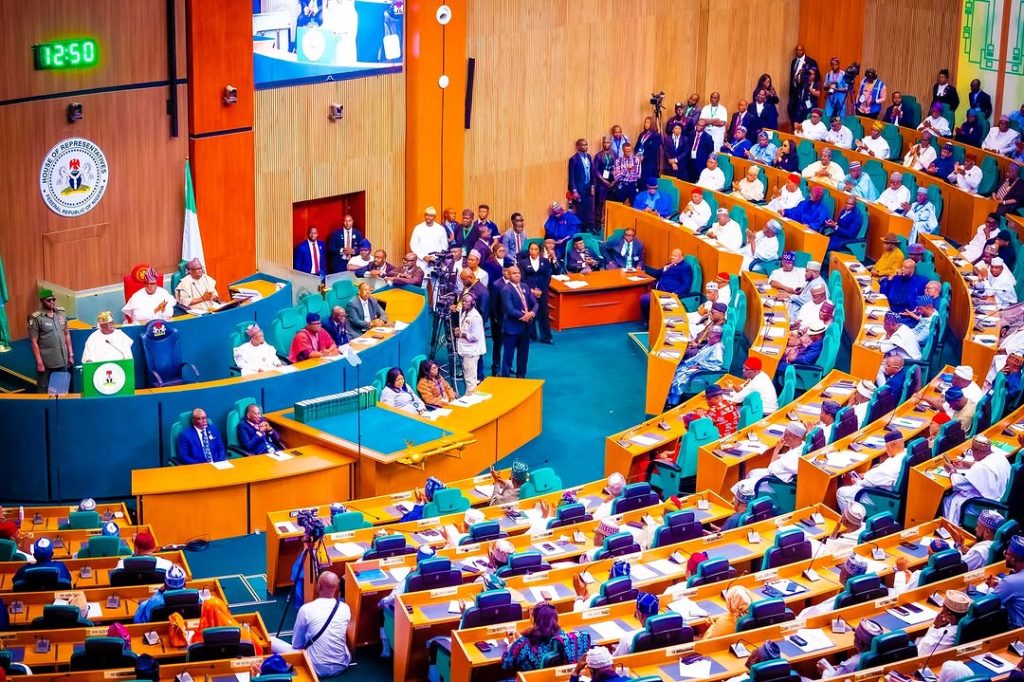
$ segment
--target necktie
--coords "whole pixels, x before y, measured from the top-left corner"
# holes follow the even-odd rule
[[[521,251],[521,233],[515,233],[515,252],[518,253]]]
[[[521,301],[524,313],[528,311],[527,303],[522,289],[522,285],[516,285],[515,289]]]
[[[352,244],[352,235],[350,230],[343,230],[344,238],[344,243],[346,248],[351,248]]]
[[[319,274],[319,259],[318,246],[316,242],[309,242],[312,255],[312,274]]]
[[[585,183],[589,185],[590,179],[590,165],[589,161],[585,156],[581,156],[582,161],[585,173]]]
[[[201,440],[203,451],[204,457],[206,462],[212,462],[212,452],[210,447],[209,440],[208,432],[205,428],[201,432]]]

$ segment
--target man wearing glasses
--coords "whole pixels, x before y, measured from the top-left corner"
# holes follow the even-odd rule
[[[412,252],[405,254],[401,268],[395,273],[384,278],[391,286],[398,286],[421,287],[423,283],[424,273],[422,269],[418,267],[416,254]]]
[[[68,371],[74,360],[66,315],[56,305],[56,298],[50,289],[41,289],[39,293],[41,309],[32,313],[28,321],[28,328],[31,345],[36,364],[37,380],[37,392],[47,393],[51,373]]]

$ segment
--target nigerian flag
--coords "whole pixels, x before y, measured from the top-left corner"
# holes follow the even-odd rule
[[[185,211],[183,231],[182,260],[187,261],[196,258],[205,265],[205,261],[196,208],[195,197],[190,167],[190,163],[186,158],[185,167]]]

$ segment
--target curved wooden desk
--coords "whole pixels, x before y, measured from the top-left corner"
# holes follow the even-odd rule
[[[250,666],[270,656],[269,651],[262,657],[225,659],[208,662],[160,663],[161,680],[178,680],[183,673],[189,673],[193,680],[215,682],[227,682],[248,679]],[[33,682],[103,682],[113,679],[130,679],[135,677],[135,671],[131,669],[113,671],[106,670],[63,672],[33,675]],[[291,674],[293,682],[317,682],[318,678],[304,650],[282,654],[287,663],[294,669]]]
[[[4,510],[3,518],[18,517],[23,509],[24,515],[19,527],[24,531],[57,531],[61,525],[68,521],[69,513],[78,511],[78,505],[25,506],[12,513],[13,509]],[[96,503],[95,511],[101,516],[101,522],[112,520],[121,524],[125,523],[124,519],[130,519],[125,503]]]
[[[871,277],[870,273],[853,255],[833,252],[831,256],[831,270],[839,271],[846,309],[845,330],[852,342],[851,357],[851,374],[860,379],[874,380],[884,356],[878,344],[885,331],[880,328],[885,314],[889,310],[889,305],[885,296],[880,293],[877,280]]]
[[[770,286],[767,275],[748,271],[743,271],[741,279],[741,287],[747,297],[748,312],[744,327],[744,333],[750,344],[748,356],[759,358],[762,364],[762,370],[770,377],[774,377],[788,344],[790,332],[790,324],[788,312],[788,303],[780,297],[781,292]]]
[[[647,355],[647,373],[645,403],[645,413],[650,414],[659,414],[662,410],[677,367],[684,355],[690,339],[687,312],[675,294],[666,292],[652,291],[648,331],[649,349]]]
[[[116,568],[119,562],[128,557],[115,556],[79,559],[62,559],[58,558],[71,573],[73,585],[79,588],[104,587],[110,587],[110,572]],[[26,563],[18,561],[0,562],[0,592],[13,592],[13,575]],[[166,559],[182,567],[188,579],[192,578],[191,570],[182,551],[162,552],[152,555]],[[92,573],[89,577],[82,577],[82,569],[86,567],[90,568]]]
[[[560,332],[572,328],[636,321],[640,319],[640,297],[649,290],[655,279],[641,270],[629,272],[623,269],[598,270],[588,274],[573,273],[559,277],[568,277],[564,281],[553,277],[550,282],[548,304],[552,328]]]

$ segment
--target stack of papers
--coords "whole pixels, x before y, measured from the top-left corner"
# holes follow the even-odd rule
[[[412,569],[409,567],[395,567],[397,568],[392,568],[389,572],[396,582],[400,582],[404,581],[407,576],[411,573]]]
[[[627,278],[628,281],[637,282],[639,282],[646,281],[648,278],[645,276],[634,275]]]
[[[680,677],[686,678],[703,679],[710,677],[712,668],[712,661],[706,658],[703,658],[690,664],[686,664],[680,661],[679,666],[679,671]]]
[[[845,468],[862,459],[861,456],[850,451],[842,451],[838,452],[830,453],[826,456],[826,465],[830,467],[839,468]]]
[[[566,282],[570,279],[568,275],[554,275],[553,274],[552,279],[559,281]]]
[[[673,601],[668,604],[668,609],[681,615],[684,620],[689,620],[708,617],[708,612],[686,597]]]
[[[648,567],[655,570],[664,575],[672,575],[683,572],[685,571],[685,567],[675,563],[667,559],[659,559],[648,563]]]
[[[394,321],[393,325],[396,332],[404,330],[408,327],[408,323],[400,321]]]
[[[419,416],[421,416],[429,420],[433,421],[441,417],[445,417],[451,414],[452,410],[448,408],[441,408],[435,410],[426,412]]]
[[[566,287],[572,289],[579,289],[588,286],[589,282],[582,280],[575,280],[573,281],[566,281],[565,284]]]
[[[632,565],[630,574],[632,579],[635,581],[642,581],[658,577],[655,573],[645,566],[641,564]]]
[[[626,631],[613,621],[603,621],[591,624],[591,628],[597,632],[601,640],[608,640],[618,642],[622,636]]]
[[[219,461],[211,462],[211,465],[215,468],[219,470],[226,470],[234,468],[234,465],[228,460]]]
[[[292,455],[285,452],[276,451],[271,453],[266,453],[266,456],[277,461],[285,461],[293,458]]]
[[[651,446],[661,442],[661,439],[641,434],[642,435],[636,435],[631,437],[630,440],[635,443],[642,446]]]
[[[361,545],[350,542],[341,543],[339,542],[334,544],[334,549],[344,556],[347,557],[361,557],[365,551]]]

